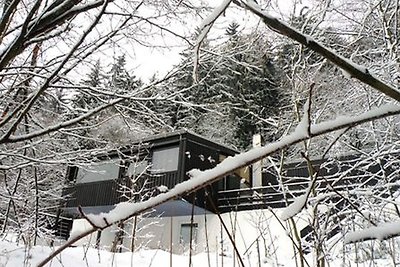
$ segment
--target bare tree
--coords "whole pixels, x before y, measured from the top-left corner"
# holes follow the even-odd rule
[[[124,1],[75,1],[69,0],[59,3],[46,4],[41,1],[14,0],[5,2],[0,28],[3,49],[0,56],[1,96],[0,144],[2,148],[0,155],[2,177],[5,190],[0,196],[7,204],[6,214],[14,211],[13,223],[22,229],[22,214],[23,199],[19,192],[33,181],[35,192],[34,196],[35,218],[39,218],[41,174],[44,182],[46,173],[41,167],[72,162],[87,161],[93,148],[86,150],[76,145],[76,138],[86,138],[78,133],[80,129],[93,127],[91,123],[83,126],[79,124],[110,107],[115,108],[122,118],[130,112],[145,116],[151,116],[155,123],[163,124],[148,108],[145,103],[150,100],[174,100],[170,95],[160,95],[152,89],[159,81],[149,85],[143,85],[130,92],[113,92],[109,88],[84,85],[73,79],[73,75],[81,70],[86,63],[93,62],[93,54],[109,47],[123,45],[116,40],[137,33],[137,41],[142,42],[140,34],[149,28],[181,38],[183,34],[172,31],[169,27],[172,19],[178,20],[178,13],[198,12],[198,8],[185,1],[179,1],[175,6],[171,4]],[[315,8],[308,13],[303,9],[300,22],[293,18],[291,25],[273,16],[267,11],[270,6],[261,7],[254,1],[234,1],[226,0],[203,21],[194,49],[193,81],[197,82],[201,80],[198,69],[202,54],[202,44],[217,19],[233,6],[246,10],[262,21],[268,28],[300,44],[294,52],[289,78],[297,95],[293,105],[297,119],[293,132],[285,135],[279,140],[264,147],[246,152],[223,162],[214,169],[202,172],[192,170],[191,175],[196,178],[196,182],[187,182],[142,203],[123,203],[104,217],[86,216],[92,228],[71,240],[42,262],[41,267],[68,246],[83,237],[101,229],[118,224],[176,196],[192,192],[231,173],[236,169],[246,166],[295,144],[302,143],[306,161],[310,150],[310,139],[339,131],[347,131],[364,124],[396,123],[396,119],[376,120],[400,114],[400,109],[397,103],[400,99],[397,75],[387,75],[386,63],[393,62],[388,68],[391,73],[398,73],[398,3],[389,0],[369,4],[372,11],[363,19],[358,12],[350,20],[360,27],[341,29],[355,33],[358,39],[338,38],[331,42],[341,31],[334,29],[334,34],[326,35],[333,28],[320,29],[330,16],[330,9],[341,14],[343,5],[336,6],[330,1],[316,1]],[[358,112],[350,117],[337,118],[335,112],[324,113],[324,105],[333,110],[337,103],[346,106],[345,98],[349,95],[359,99],[353,92],[368,91],[363,97],[369,100],[367,107],[360,105]],[[98,100],[98,104],[94,107],[76,112],[69,104],[69,97],[77,92],[81,92]],[[310,169],[310,186],[297,208],[289,207],[287,220],[297,214],[315,194],[313,187],[318,176]],[[379,39],[379,48],[386,47],[372,58],[372,49],[350,48],[355,44],[366,37]],[[322,98],[309,93],[309,87],[330,91],[344,98],[328,97],[329,104]],[[397,127],[391,127],[394,131],[383,135],[390,138],[379,139],[390,146],[398,135]],[[318,264],[323,267],[324,261],[320,260],[325,250],[322,243],[318,241]],[[154,16],[140,16],[140,10],[145,7],[153,11]],[[354,133],[363,139],[367,128],[357,128]],[[391,61],[374,62],[388,54]],[[93,149],[103,150],[109,148],[108,143]],[[90,23],[83,29],[77,26],[83,21]],[[101,27],[99,22],[112,21],[107,27]],[[349,50],[336,49],[341,46],[350,46]],[[379,23],[382,27],[375,32],[375,23]],[[11,217],[7,214],[3,229]],[[59,139],[68,140],[61,147]],[[319,75],[324,68],[329,68],[328,72]],[[318,224],[319,216],[314,216],[314,223]],[[155,22],[154,17],[160,18],[161,23]],[[339,143],[335,137],[330,143]],[[316,207],[314,215],[320,215]],[[128,100],[136,105],[127,105]],[[358,146],[350,143],[354,150]],[[299,74],[307,75],[305,80]]]
[[[72,0],[51,2],[38,0],[32,1],[3,1],[1,8],[2,12],[0,23],[0,144],[1,148],[0,157],[0,200],[1,204],[0,217],[2,234],[7,234],[8,230],[19,234],[26,244],[35,244],[38,236],[46,234],[47,228],[42,215],[56,211],[65,177],[65,166],[73,164],[87,164],[91,159],[90,155],[119,146],[127,137],[136,138],[155,129],[160,129],[165,125],[146,104],[150,101],[169,101],[170,95],[160,95],[153,87],[162,81],[168,80],[169,74],[148,84],[127,84],[125,90],[117,90],[108,84],[89,84],[84,81],[84,76],[100,57],[106,65],[111,64],[113,55],[128,52],[131,60],[134,56],[130,45],[151,45],[157,50],[155,42],[148,39],[160,40],[160,49],[166,35],[178,38],[178,42],[187,42],[185,30],[176,31],[173,26],[182,22],[180,15],[193,16],[202,11],[203,7],[190,5],[183,1],[176,3],[168,3],[149,1],[118,1],[100,0],[86,1]],[[73,103],[75,95],[82,95],[91,100],[94,105],[78,106]]]

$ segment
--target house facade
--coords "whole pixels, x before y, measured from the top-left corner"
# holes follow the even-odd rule
[[[212,168],[229,156],[239,153],[230,148],[211,141],[188,131],[180,131],[173,133],[158,135],[143,139],[127,147],[102,155],[98,155],[92,159],[90,164],[83,166],[69,166],[67,173],[68,186],[63,191],[64,201],[62,209],[62,216],[73,218],[72,232],[89,226],[82,217],[81,212],[96,214],[110,211],[116,204],[124,201],[139,202],[161,193],[190,178],[186,173],[190,170],[195,169],[204,170]],[[249,168],[244,168],[202,189],[198,190],[193,194],[181,196],[175,200],[159,205],[143,217],[135,219],[124,226],[125,237],[118,241],[115,240],[115,229],[105,230],[90,241],[105,246],[112,246],[114,241],[126,248],[135,246],[131,244],[132,237],[140,241],[139,231],[135,234],[136,229],[143,229],[153,224],[152,230],[146,232],[155,234],[159,231],[164,233],[165,229],[173,227],[174,236],[167,236],[176,244],[177,252],[182,250],[187,245],[190,233],[193,239],[203,226],[203,218],[201,221],[193,218],[206,215],[212,217],[215,213],[220,212],[218,206],[218,192],[222,191],[238,189],[251,186],[251,174]],[[160,247],[160,239],[157,245],[146,244],[152,247]],[[139,244],[147,242],[143,240]],[[194,239],[201,238],[200,235]]]
[[[244,168],[191,194],[180,196],[176,199],[160,205],[145,214],[130,219],[123,224],[112,227],[88,237],[80,242],[109,248],[113,251],[133,251],[141,247],[153,249],[161,249],[175,253],[183,253],[190,248],[193,252],[216,251],[223,251],[229,247],[229,238],[222,229],[225,228],[234,235],[237,246],[247,251],[252,242],[273,228],[269,235],[285,236],[285,230],[277,219],[282,209],[293,203],[295,198],[305,193],[313,182],[314,194],[331,196],[320,200],[323,206],[329,207],[331,213],[339,216],[341,210],[352,209],[351,204],[336,195],[335,191],[350,194],[356,190],[373,186],[381,197],[389,197],[397,192],[398,168],[392,163],[396,154],[389,154],[383,157],[362,160],[360,155],[352,154],[329,160],[321,159],[292,161],[281,166],[276,162],[264,162],[259,174],[252,174],[251,167]],[[187,174],[188,170],[197,169],[204,170],[212,168],[229,156],[233,156],[238,152],[228,147],[216,143],[190,132],[182,131],[142,139],[128,147],[94,157],[88,165],[68,167],[67,177],[69,184],[63,192],[65,199],[62,210],[62,215],[73,219],[71,230],[72,235],[90,226],[79,212],[96,214],[109,211],[118,203],[124,201],[139,202],[161,193],[190,178]],[[314,231],[303,215],[297,222],[300,237],[306,238]],[[341,230],[337,223],[330,231],[330,236],[337,233]],[[252,176],[260,177],[260,181],[254,182]],[[263,246],[269,246],[267,239],[263,239]],[[389,189],[384,183],[393,185]]]

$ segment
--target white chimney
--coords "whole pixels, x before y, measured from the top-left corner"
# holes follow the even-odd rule
[[[255,162],[252,166],[252,186],[255,187],[261,187],[262,185],[262,161],[257,161],[259,162]],[[260,134],[257,134],[253,135],[253,148],[261,147],[261,136]]]

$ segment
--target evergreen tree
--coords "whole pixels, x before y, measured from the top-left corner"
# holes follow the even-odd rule
[[[229,41],[219,47],[207,47],[207,50],[214,50],[215,54],[211,55],[205,53],[201,55],[198,69],[200,80],[198,84],[193,84],[192,71],[192,51],[183,54],[184,58],[181,64],[181,70],[175,77],[173,85],[175,90],[184,92],[180,95],[182,102],[188,101],[194,105],[187,107],[181,105],[171,108],[171,122],[174,128],[188,128],[223,142],[231,144],[241,148],[247,147],[251,142],[253,133],[262,133],[266,139],[272,139],[275,131],[267,121],[278,115],[280,107],[285,100],[280,89],[280,77],[276,72],[272,55],[265,54],[267,41],[262,36],[242,35],[238,32],[239,24],[231,23],[226,31]],[[217,58],[216,54],[222,55]]]
[[[118,93],[131,91],[140,86],[141,84],[140,80],[139,80],[133,75],[129,73],[126,69],[126,59],[124,54],[119,56],[118,56],[114,63],[113,63],[109,72],[109,78],[108,85],[114,90]]]
[[[135,90],[141,85],[141,81],[137,79],[134,75],[128,72],[125,67],[126,63],[125,56],[123,55],[117,57],[115,61],[111,66],[108,72],[104,74],[99,59],[89,72],[82,83],[89,87],[78,90],[73,100],[73,105],[76,113],[82,113],[97,107],[114,99],[118,95],[109,94],[113,92],[117,94],[126,94]],[[129,132],[135,127],[142,124],[146,120],[138,115],[140,112],[133,112],[140,109],[137,102],[127,100],[120,103],[118,107],[109,108],[100,112],[95,116],[90,118],[90,124],[87,120],[82,122],[79,134],[82,138],[79,139],[78,146],[81,148],[92,148],[109,143],[113,143],[117,145],[122,144],[129,141],[130,136]],[[88,125],[96,125],[96,127],[87,128]],[[108,93],[103,95],[103,91]]]
[[[233,42],[238,41],[239,37],[238,28],[239,30],[240,25],[238,23],[234,22],[233,22],[229,24],[227,29],[226,30],[226,34],[229,38],[231,42]]]
[[[94,92],[90,94],[81,90],[74,96],[73,103],[74,107],[80,109],[88,110],[93,108],[99,105],[101,101],[101,97]],[[83,80],[83,84],[91,87],[100,88],[104,83],[104,76],[100,62],[98,58],[95,65],[91,68],[89,73],[87,74],[87,78]]]
[[[91,69],[91,70],[87,76],[87,79],[82,82],[85,84],[94,87],[98,87],[102,84],[103,76],[101,73],[102,72],[101,68],[100,59],[98,59],[95,64]]]

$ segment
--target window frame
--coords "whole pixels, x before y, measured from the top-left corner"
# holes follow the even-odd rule
[[[190,241],[191,241],[192,245],[197,243],[199,229],[199,225],[197,222],[189,223],[191,222],[187,223],[182,223],[181,222],[180,227],[179,244],[185,246],[186,246],[190,245]],[[188,229],[187,235],[188,234],[187,239],[186,241],[183,235],[183,229],[187,229],[186,228]],[[190,231],[192,231],[192,240],[190,240],[190,235]]]
[[[75,182],[77,184],[82,184],[98,182],[102,182],[114,180],[120,179],[119,178],[121,174],[121,170],[123,167],[123,163],[121,159],[117,158],[115,159],[111,159],[98,162],[95,164],[87,166],[87,168],[81,168],[83,167],[78,168],[76,175]],[[104,178],[107,172],[107,170],[101,169],[98,168],[104,165],[108,165],[112,164],[116,167],[117,167],[117,170],[115,170],[110,174],[115,174],[115,178],[113,175],[110,175],[110,178]],[[95,173],[99,174],[101,179],[91,179],[97,174]],[[88,173],[90,178],[90,179],[85,178],[85,177]],[[106,173],[104,174],[100,172],[106,171]]]
[[[169,146],[157,148],[152,151],[151,156],[151,166],[149,170],[153,173],[162,173],[173,172],[177,172],[179,168],[179,164],[180,146],[178,145],[172,145],[174,146]],[[158,163],[159,162],[155,162],[155,157],[158,153],[163,154],[161,158],[166,159],[167,159],[167,164],[165,164],[165,160],[163,165],[162,168],[157,167]],[[174,164],[173,169],[170,165]],[[172,155],[174,156],[172,159]],[[171,161],[176,160],[173,162]],[[173,152],[173,154],[170,153]],[[163,168],[166,167],[168,168]]]

